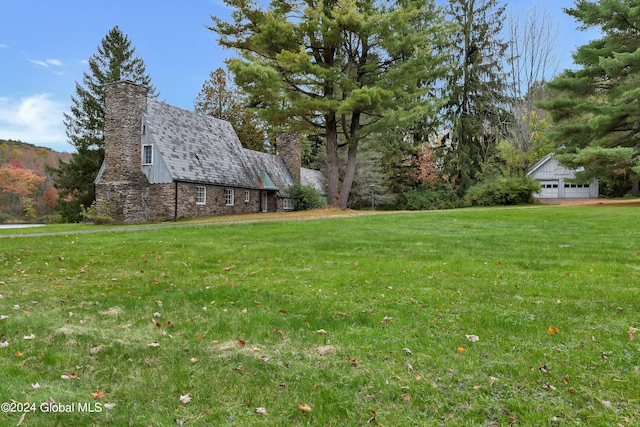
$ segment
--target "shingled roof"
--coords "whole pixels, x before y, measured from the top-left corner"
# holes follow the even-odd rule
[[[284,162],[280,157],[243,148],[230,123],[210,116],[193,112],[148,98],[145,116],[145,129],[147,141],[155,146],[173,180],[179,181],[237,187],[251,189],[261,189],[278,190],[280,196],[286,196],[286,191],[293,183],[293,179]]]

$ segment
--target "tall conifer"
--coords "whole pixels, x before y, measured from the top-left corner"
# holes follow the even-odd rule
[[[130,40],[116,25],[102,40],[95,54],[89,58],[89,71],[83,74],[82,84],[76,82],[76,95],[72,97],[71,113],[65,113],[64,118],[68,140],[76,149],[69,162],[61,162],[55,172],[55,186],[60,193],[56,208],[65,222],[78,222],[81,218],[80,214],[82,206],[89,207],[95,199],[94,181],[104,158],[104,128],[105,98],[104,89],[106,84],[122,80],[129,80],[148,88],[150,96],[157,96],[156,90],[152,85],[143,60],[136,56]]]

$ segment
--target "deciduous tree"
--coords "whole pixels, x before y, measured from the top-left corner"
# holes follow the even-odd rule
[[[255,113],[244,105],[244,97],[234,88],[228,82],[227,74],[224,69],[219,68],[210,73],[210,77],[204,84],[195,101],[195,111],[207,114],[223,120],[229,121],[233,127],[240,141],[245,148],[258,151],[265,151],[265,133],[261,125],[261,121]]]

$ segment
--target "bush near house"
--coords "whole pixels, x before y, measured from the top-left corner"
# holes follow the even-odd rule
[[[499,177],[486,180],[477,184],[470,188],[465,196],[465,204],[473,206],[512,205],[529,203],[533,203],[533,193],[540,190],[539,183],[528,177],[520,178],[515,178]]]
[[[326,200],[320,192],[314,187],[310,185],[303,185],[297,182],[296,181],[289,190],[289,194],[294,201],[295,210],[299,211],[304,210],[319,209],[326,206]]]

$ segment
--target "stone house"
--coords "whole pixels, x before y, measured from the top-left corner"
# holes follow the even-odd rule
[[[534,194],[534,197],[541,199],[587,198],[598,198],[599,194],[599,187],[598,180],[594,178],[589,184],[577,184],[572,182],[575,177],[575,173],[579,171],[567,168],[559,163],[553,156],[554,153],[550,153],[539,161],[528,170],[527,175],[538,181],[541,187],[539,192]]]
[[[287,191],[295,181],[322,189],[325,179],[320,172],[301,167],[300,137],[296,134],[280,134],[276,142],[277,155],[244,149],[229,122],[169,105],[148,97],[144,87],[128,81],[120,81],[106,86],[104,139],[105,143],[105,159],[95,180],[96,208],[121,222],[132,223],[229,214],[288,211],[294,207]]]

